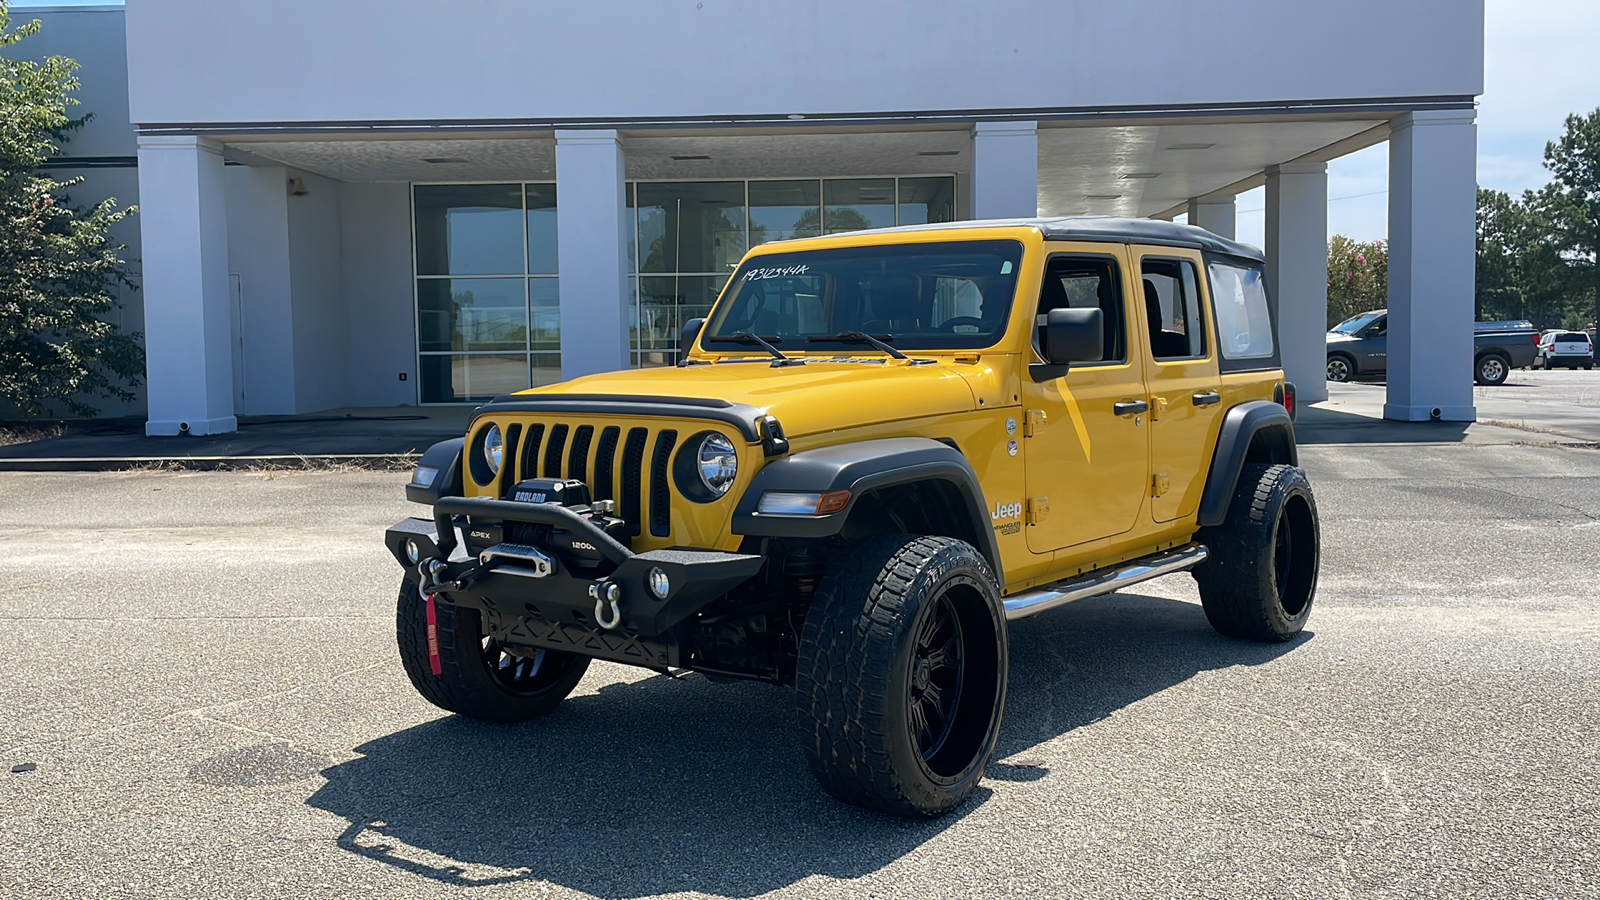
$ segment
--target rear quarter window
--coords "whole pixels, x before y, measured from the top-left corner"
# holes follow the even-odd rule
[[[1208,266],[1212,290],[1219,348],[1225,360],[1269,360],[1275,356],[1275,345],[1271,318],[1261,270],[1215,261]]]

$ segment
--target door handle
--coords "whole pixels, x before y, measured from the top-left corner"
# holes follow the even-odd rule
[[[1149,410],[1149,402],[1142,400],[1134,401],[1123,401],[1115,403],[1113,408],[1116,415],[1123,416],[1142,414]]]
[[[1220,403],[1222,398],[1219,392],[1212,391],[1210,392],[1197,392],[1192,395],[1193,405],[1198,407]]]

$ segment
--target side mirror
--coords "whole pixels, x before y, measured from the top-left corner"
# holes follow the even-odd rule
[[[704,326],[706,319],[701,316],[690,320],[685,323],[680,333],[678,352],[678,357],[680,364],[686,359],[689,352]]]
[[[1103,311],[1098,308],[1057,308],[1049,311],[1047,315],[1043,353],[1049,364],[1066,365],[1078,362],[1095,362],[1102,361],[1104,353],[1103,330]]]

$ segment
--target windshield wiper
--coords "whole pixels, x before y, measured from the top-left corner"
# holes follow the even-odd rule
[[[866,344],[884,352],[897,359],[908,359],[906,355],[892,346],[886,341],[859,331],[850,331],[832,335],[812,335],[807,338],[808,342],[830,342],[860,344]],[[892,336],[885,335],[882,337],[892,340]]]
[[[780,337],[775,336],[767,338],[748,332],[740,332],[718,337],[722,339],[744,344],[756,344],[771,354],[775,359],[773,366],[797,364],[802,364],[804,360],[792,359],[788,357],[775,347],[773,342],[781,341]]]

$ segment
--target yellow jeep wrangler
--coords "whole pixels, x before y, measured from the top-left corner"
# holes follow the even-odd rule
[[[417,691],[439,707],[473,718],[515,722],[549,712],[574,689],[592,659],[793,687],[810,765],[826,790],[847,801],[909,816],[947,813],[975,790],[995,747],[1008,686],[1008,621],[1173,572],[1192,571],[1210,624],[1229,637],[1284,642],[1302,631],[1311,609],[1319,566],[1319,524],[1312,492],[1296,457],[1293,386],[1284,381],[1260,252],[1196,228],[1148,220],[1072,218],[907,227],[766,244],[744,258],[707,319],[686,323],[678,367],[601,374],[498,398],[477,410],[465,437],[431,447],[406,488],[409,499],[431,505],[432,517],[407,519],[386,532],[386,546],[406,571],[396,612],[401,660]]]

